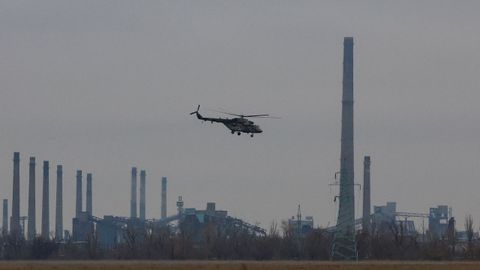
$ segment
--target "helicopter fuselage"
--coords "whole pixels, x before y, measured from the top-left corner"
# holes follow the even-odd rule
[[[235,133],[247,133],[252,134],[257,133],[261,133],[263,132],[258,125],[257,125],[252,121],[249,120],[245,118],[213,118],[205,117],[201,116],[197,111],[197,118],[201,120],[213,123],[214,122],[221,123],[225,125],[231,132],[232,134]]]

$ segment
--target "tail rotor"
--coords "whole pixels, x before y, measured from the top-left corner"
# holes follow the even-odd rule
[[[200,107],[200,105],[198,105],[197,110],[193,112],[189,113],[191,114],[189,115],[198,114]]]

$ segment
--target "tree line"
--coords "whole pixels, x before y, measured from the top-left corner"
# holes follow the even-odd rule
[[[90,234],[85,241],[79,242],[69,241],[58,243],[54,240],[37,237],[32,242],[6,233],[0,236],[0,260],[77,260],[114,259],[137,260],[185,260],[189,259],[202,260],[330,260],[333,234],[322,228],[317,228],[301,235],[285,222],[278,224],[273,222],[265,235],[260,235],[245,228],[235,227],[226,229],[216,222],[209,222],[200,227],[182,221],[176,228],[166,226],[147,228],[141,232],[128,226],[123,232],[121,243],[111,247],[102,247],[94,233]],[[443,236],[439,237],[428,232],[424,235],[405,233],[397,223],[386,223],[370,232],[358,232],[356,236],[358,257],[361,260],[480,260],[480,242],[474,238],[473,220],[471,216],[466,216],[465,223],[466,241],[459,241],[455,231],[446,232]]]

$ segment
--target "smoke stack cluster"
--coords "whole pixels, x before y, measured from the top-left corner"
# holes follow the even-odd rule
[[[162,219],[167,217],[167,177],[162,177],[161,186],[161,217]]]

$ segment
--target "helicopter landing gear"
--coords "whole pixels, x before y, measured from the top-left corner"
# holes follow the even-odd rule
[[[238,132],[237,135],[240,136],[241,134],[241,132]]]
[[[254,134],[252,134],[249,136],[253,138],[254,136]]]

